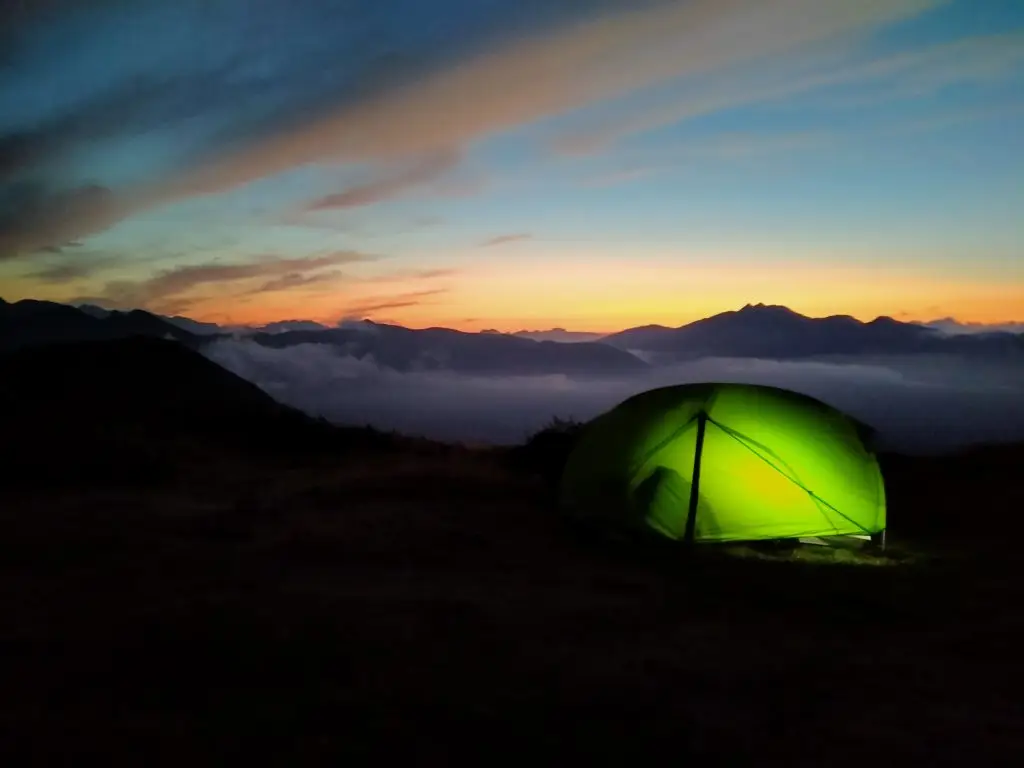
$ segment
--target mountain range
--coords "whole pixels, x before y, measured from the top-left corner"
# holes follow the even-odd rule
[[[8,303],[0,299],[0,352],[52,343],[109,340],[138,336],[168,338],[187,343],[195,343],[195,336],[163,318],[142,310],[96,312],[94,307],[80,308],[48,301],[26,300]]]
[[[917,324],[941,331],[948,334],[986,334],[1003,332],[1020,334],[1024,332],[1024,322],[1010,322],[994,324],[972,323],[961,322],[951,317],[947,317]]]
[[[269,348],[285,348],[303,344],[328,344],[344,355],[372,359],[380,365],[399,370],[444,370],[485,375],[608,374],[633,372],[655,365],[708,357],[791,359],[832,356],[933,354],[1008,359],[1024,362],[1024,333],[997,331],[982,333],[952,333],[918,323],[905,323],[886,316],[865,323],[847,315],[812,319],[782,306],[755,304],[676,327],[653,325],[638,327],[603,336],[564,331],[466,332],[445,328],[413,329],[366,320],[332,328],[310,321],[297,320],[243,328],[204,323],[181,317],[163,317],[142,310],[120,311],[31,300],[8,303],[0,300],[0,352],[58,342],[95,341],[138,336],[173,339],[195,349],[220,340],[241,337]]]
[[[403,371],[443,369],[466,373],[502,375],[583,374],[595,375],[637,371],[648,365],[629,352],[601,343],[560,344],[552,341],[538,341],[514,335],[469,333],[443,328],[414,329],[365,321],[331,329],[318,325],[312,330],[293,330],[309,326],[302,320],[244,331],[244,339],[273,349],[305,344],[330,344],[343,354],[361,358],[370,357],[381,365]],[[224,339],[236,338],[241,332],[217,326],[214,331],[205,324],[190,325],[188,318],[165,318],[138,309],[128,312],[108,311],[93,306],[75,307],[58,303],[28,300],[11,303],[0,301],[0,352],[59,342],[108,340],[138,336],[174,339],[193,349]]]
[[[554,341],[564,343],[575,343],[601,340],[606,334],[598,333],[575,331],[571,331],[561,328],[555,328],[548,330],[523,330],[515,332],[513,335],[540,341]]]
[[[1024,358],[1024,335],[1004,332],[952,335],[924,325],[900,322],[890,317],[880,317],[865,323],[845,314],[812,319],[782,306],[758,304],[748,305],[737,311],[725,312],[676,328],[654,325],[629,329],[603,338],[602,342],[621,349],[642,352],[656,356],[661,363],[710,357],[756,357],[774,359],[799,359],[824,356],[938,354]]]

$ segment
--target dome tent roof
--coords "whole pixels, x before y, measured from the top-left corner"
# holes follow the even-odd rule
[[[615,526],[643,523],[669,538],[684,539],[695,476],[697,488],[693,535],[696,541],[730,541],[878,533],[886,524],[885,492],[878,460],[869,446],[871,429],[819,400],[788,390],[749,384],[705,383],[660,388],[633,396],[588,424],[564,467],[559,502],[569,514]]]

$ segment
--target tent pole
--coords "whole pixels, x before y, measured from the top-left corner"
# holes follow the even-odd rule
[[[697,418],[697,431],[696,446],[693,473],[686,526],[683,540],[686,547],[691,547],[695,542],[695,535],[697,511],[699,495],[699,486],[702,455],[707,419],[707,414],[702,409]]]
[[[881,531],[871,535],[871,541],[875,548],[881,551],[886,551],[886,530],[884,529]]]

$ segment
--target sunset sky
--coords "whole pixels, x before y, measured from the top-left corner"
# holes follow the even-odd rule
[[[781,303],[806,314],[998,322],[1024,319],[1024,2],[1017,0],[352,0],[51,0],[0,11],[0,298],[84,302],[227,322],[366,317],[413,326],[442,325],[470,330],[562,327],[603,332],[648,323],[675,325],[752,302]]]

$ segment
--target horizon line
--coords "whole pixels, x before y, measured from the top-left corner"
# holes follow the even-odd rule
[[[64,302],[26,297],[9,303],[0,297],[2,303],[16,304],[22,301],[39,301],[77,308],[92,306],[110,312],[144,311],[155,316],[169,319],[175,318],[199,324],[210,324],[225,328],[246,328],[257,329],[279,323],[315,323],[329,329],[342,327],[345,322],[368,322],[379,325],[395,325],[411,330],[445,329],[468,333],[497,333],[507,335],[527,333],[547,333],[559,331],[572,334],[588,334],[602,337],[638,328],[656,327],[677,329],[698,321],[724,314],[734,313],[749,308],[780,308],[809,319],[824,319],[834,317],[850,317],[862,323],[868,323],[882,319],[887,319],[903,323],[927,326],[951,322],[963,327],[986,328],[998,328],[1002,326],[1024,326],[1024,320],[1006,320],[994,322],[963,320],[951,315],[924,320],[899,319],[900,313],[878,315],[870,319],[862,319],[850,313],[809,314],[792,309],[784,304],[758,303],[748,303],[737,309],[728,309],[674,325],[659,323],[644,323],[611,330],[600,330],[571,328],[564,324],[554,324],[547,327],[540,325],[517,324],[505,329],[500,328],[500,321],[495,325],[490,325],[477,318],[472,318],[473,322],[486,326],[477,330],[468,330],[458,327],[457,323],[406,324],[386,319],[344,317],[333,320],[294,317],[267,320],[262,322],[237,322],[229,320],[211,320],[195,318],[181,313],[164,315],[144,307],[108,307],[88,302]]]

